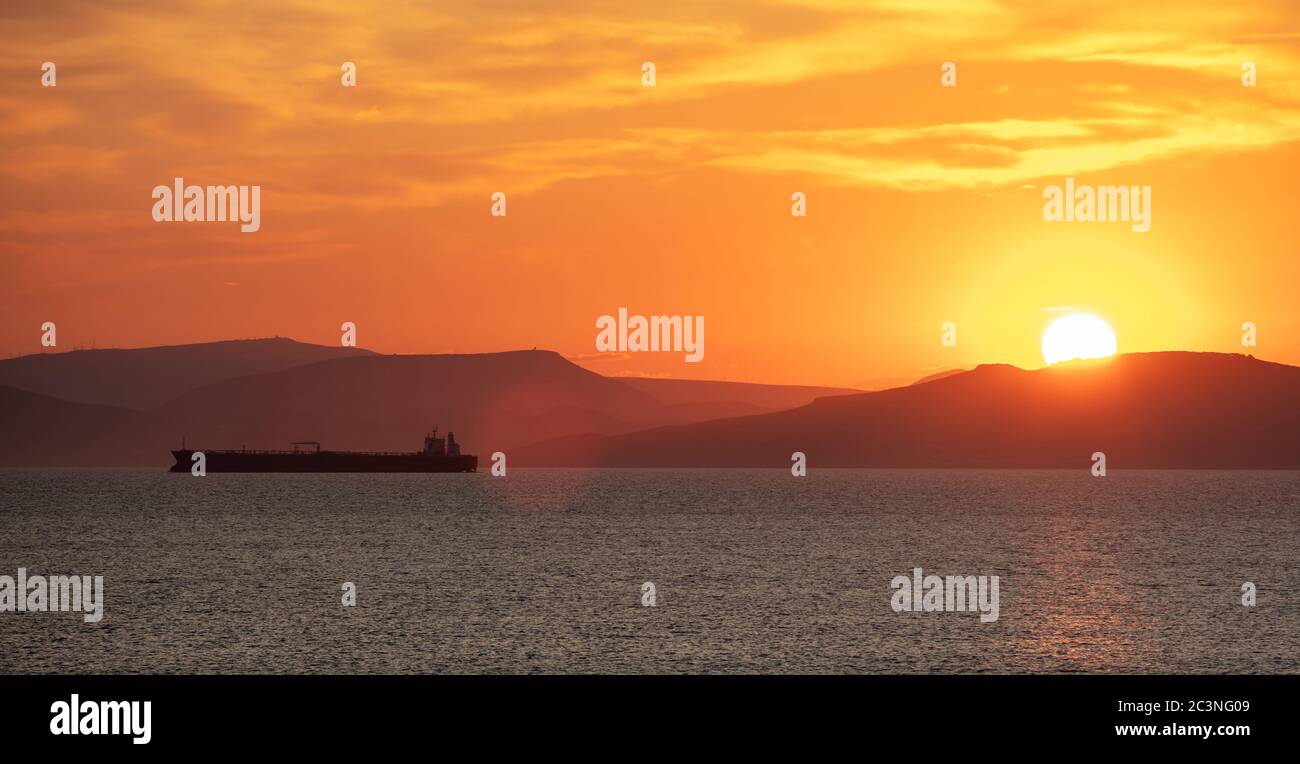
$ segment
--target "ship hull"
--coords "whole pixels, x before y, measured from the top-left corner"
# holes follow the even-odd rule
[[[341,473],[393,473],[426,472],[440,473],[475,472],[477,468],[477,457],[473,455],[441,456],[418,453],[396,454],[333,452],[328,451],[295,453],[291,452],[204,451],[205,472]],[[171,452],[176,461],[169,471],[185,473],[191,472],[195,450],[177,450]]]

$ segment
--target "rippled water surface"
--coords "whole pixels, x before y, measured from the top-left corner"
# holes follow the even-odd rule
[[[1300,661],[1300,472],[1121,472],[1097,480],[1084,471],[931,471],[815,470],[804,479],[779,470],[512,470],[505,479],[487,475],[175,475],[160,471],[0,472],[0,573],[104,575],[106,617],[93,625],[70,613],[0,613],[0,672],[106,673],[593,672],[1298,672]],[[889,581],[918,567],[940,575],[999,575],[1000,618],[983,624],[976,613],[894,613]],[[357,606],[345,609],[340,601],[345,580],[357,584]],[[654,582],[658,607],[640,606],[642,582]],[[1257,584],[1258,606],[1242,607],[1241,584]]]

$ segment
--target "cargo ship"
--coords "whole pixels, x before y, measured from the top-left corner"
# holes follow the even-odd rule
[[[423,450],[416,452],[362,452],[322,450],[318,441],[294,442],[289,451],[187,449],[182,442],[182,449],[170,451],[176,460],[170,472],[191,472],[194,454],[202,452],[207,472],[453,472],[476,472],[478,458],[474,455],[462,455],[451,431],[443,441],[435,427],[425,438]]]

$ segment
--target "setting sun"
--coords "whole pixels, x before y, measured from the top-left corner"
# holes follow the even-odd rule
[[[1116,338],[1110,326],[1102,319],[1094,315],[1082,313],[1072,313],[1056,319],[1045,331],[1042,340],[1042,352],[1045,363],[1050,365],[1069,360],[1101,358],[1113,355],[1118,351]]]

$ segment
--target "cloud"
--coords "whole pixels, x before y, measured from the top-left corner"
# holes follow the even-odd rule
[[[6,12],[17,29],[9,61],[59,61],[59,88],[39,89],[37,70],[8,63],[0,106],[0,141],[8,160],[3,175],[29,188],[77,167],[95,176],[106,199],[123,199],[120,189],[176,173],[289,189],[286,199],[298,212],[436,205],[508,183],[524,194],[574,179],[679,173],[692,167],[817,176],[831,183],[919,190],[1016,185],[1047,176],[1094,171],[1186,153],[1222,153],[1267,147],[1300,138],[1299,57],[1292,43],[1295,13],[1187,2],[1176,16],[1119,2],[1079,3],[1050,11],[1034,2],[795,1],[711,4],[708,8],[512,3],[493,5],[331,2],[256,4],[235,15],[218,4],[29,4]],[[1260,53],[1263,85],[1254,91],[1235,85],[1239,62]],[[939,62],[958,61],[959,87],[946,93],[937,84]],[[649,90],[638,83],[643,59],[658,62],[660,85]],[[339,87],[339,62],[356,61],[360,88]]]

